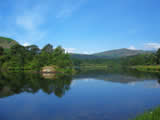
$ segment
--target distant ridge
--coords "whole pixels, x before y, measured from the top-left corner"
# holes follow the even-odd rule
[[[70,53],[71,58],[78,59],[93,59],[100,58],[100,57],[92,55],[84,54]]]
[[[148,54],[153,53],[153,51],[149,51],[139,50],[133,50],[125,48],[121,48],[123,49],[119,49],[107,51],[102,52],[93,54],[92,55],[101,57],[104,56],[102,57],[113,58],[117,58],[124,57],[133,56],[141,54]]]
[[[10,38],[5,37],[1,37],[0,35],[0,47],[2,47],[6,49],[6,48],[10,48],[12,46],[16,44],[17,44],[19,43],[14,40]]]
[[[81,59],[92,59],[103,58],[103,59],[107,58],[111,59],[115,58],[119,58],[133,56],[143,54],[150,54],[155,52],[156,51],[151,51],[137,50],[133,50],[125,48],[123,48],[121,49],[111,50],[98,53],[90,54],[92,55],[82,54],[78,54],[74,53],[70,54],[72,58]]]

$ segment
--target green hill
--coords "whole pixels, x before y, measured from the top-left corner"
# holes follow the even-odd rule
[[[6,48],[10,48],[12,46],[16,44],[17,44],[19,43],[14,40],[9,38],[4,37],[0,37],[0,47]]]
[[[114,58],[118,58],[125,57],[134,56],[142,54],[150,54],[155,52],[156,51],[152,51],[136,50],[132,50],[124,48],[120,49],[113,50],[107,51],[106,51],[98,53],[90,54],[92,55],[82,54],[78,54],[74,53],[70,54],[72,58],[81,59],[92,59],[103,58],[103,59],[107,58],[111,59]]]
[[[132,50],[124,48],[120,49],[119,49],[107,51],[93,54],[92,55],[100,57],[111,58],[117,58],[124,57],[133,56],[141,54],[148,54],[152,53],[152,51],[148,51],[138,50]]]

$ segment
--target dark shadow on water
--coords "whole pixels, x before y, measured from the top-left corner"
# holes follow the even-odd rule
[[[23,92],[33,93],[33,94],[38,92],[40,90],[47,94],[53,94],[53,93],[58,97],[62,97],[65,93],[67,91],[70,89],[70,85],[72,81],[72,78],[68,76],[68,77],[61,75],[53,79],[46,79],[39,74],[23,73],[25,72],[17,73],[8,73],[4,72],[3,74],[1,71],[0,76],[0,98],[6,97],[9,96],[16,94],[19,94]]]

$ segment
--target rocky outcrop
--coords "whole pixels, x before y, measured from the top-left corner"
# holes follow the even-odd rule
[[[56,71],[56,67],[54,66],[46,66],[42,68],[41,72],[44,73],[55,73]]]
[[[55,78],[56,74],[56,66],[46,66],[42,68],[41,73],[42,71],[42,76],[47,79],[51,79]]]

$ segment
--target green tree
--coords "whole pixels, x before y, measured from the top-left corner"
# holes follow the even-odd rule
[[[160,64],[160,48],[159,48],[156,54],[157,58],[157,64]]]
[[[67,74],[73,73],[72,72],[72,60],[70,59],[70,55],[65,53],[65,51],[61,46],[57,46],[59,47],[55,48],[52,54],[52,59],[50,63],[51,64],[58,66],[59,69],[60,67],[60,70]]]
[[[40,53],[40,48],[39,50],[38,46],[34,45],[31,45],[26,47],[27,49],[31,54],[31,55],[35,55]]]
[[[27,51],[24,46],[22,46],[18,44],[17,44],[11,47],[11,58],[10,63],[11,67],[12,67],[24,68],[25,62],[26,64],[27,59],[25,59],[26,54],[27,56]]]
[[[1,46],[0,48],[0,55],[1,57],[4,53],[4,50]]]
[[[47,44],[47,45],[43,47],[42,52],[51,53],[53,52],[53,46],[51,44]]]

